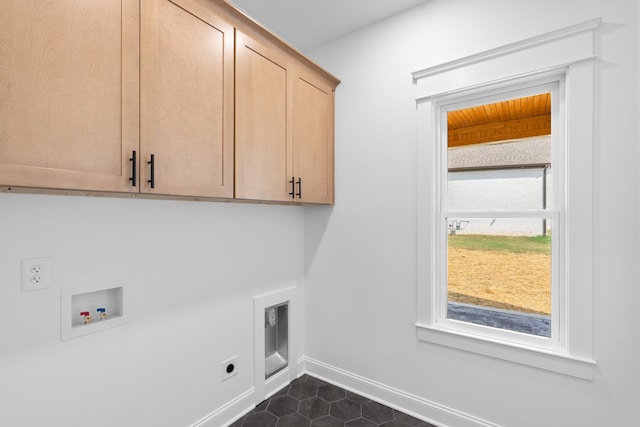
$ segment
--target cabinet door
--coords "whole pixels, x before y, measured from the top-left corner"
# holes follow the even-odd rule
[[[233,197],[233,178],[234,28],[220,19],[202,1],[186,0],[142,0],[141,104],[141,192],[174,195],[214,197]],[[154,189],[150,183],[151,174],[150,159],[152,154],[154,159]]]
[[[293,117],[293,126],[294,176],[301,182],[296,182],[296,200],[306,203],[334,204],[334,91],[332,87],[320,79],[314,79],[313,75],[302,73],[297,75],[294,90]]]
[[[0,0],[0,185],[63,189],[110,191],[138,191],[131,184],[131,154],[139,145],[138,101],[139,83],[139,0]]]
[[[275,201],[291,201],[291,186],[289,182],[292,178],[291,161],[291,96],[289,72],[286,57],[278,52],[263,45],[238,31],[236,37],[236,198],[245,199]]]

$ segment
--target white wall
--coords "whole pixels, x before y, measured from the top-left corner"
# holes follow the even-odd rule
[[[253,296],[303,283],[303,208],[260,205],[13,194],[0,194],[0,425],[7,426],[189,426],[253,387]],[[60,342],[60,288],[99,281],[108,278],[126,278],[130,324],[68,341]],[[21,258],[51,256],[53,275],[53,288],[29,293],[20,292],[20,262]],[[222,384],[220,362],[234,355],[239,355],[239,373]]]
[[[311,208],[306,211],[306,258],[307,336],[306,353],[312,366],[322,366],[327,377],[371,385],[371,390],[389,390],[441,409],[464,413],[493,425],[525,427],[543,425],[566,426],[633,425],[637,420],[636,406],[640,398],[640,351],[635,320],[638,297],[638,135],[638,6],[635,0],[551,0],[529,1],[497,0],[432,0],[415,9],[335,41],[311,52],[313,59],[342,79],[336,95],[336,208]],[[422,342],[416,340],[416,263],[428,261],[416,259],[416,112],[411,72],[599,17],[604,18],[597,42],[599,53],[596,80],[596,116],[593,124],[596,150],[594,158],[596,217],[595,337],[597,366],[591,382]],[[433,416],[443,412],[434,410],[421,415]]]
[[[543,209],[543,195],[546,195],[548,206],[551,186],[551,170],[542,168],[528,168],[524,169],[503,169],[448,172],[448,209],[453,211],[470,210]],[[545,226],[542,219],[482,218],[463,217],[449,219],[449,227],[453,226],[457,234],[474,234],[520,236],[535,236],[543,234]],[[547,192],[542,190],[546,184]],[[543,181],[543,174],[548,176]]]
[[[447,208],[451,210],[470,210],[543,209],[543,172],[550,178],[550,170],[539,168],[527,168],[525,169],[503,169],[448,172],[448,190],[447,195],[448,199]]]

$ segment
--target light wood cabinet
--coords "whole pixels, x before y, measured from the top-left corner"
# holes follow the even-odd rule
[[[298,61],[279,50],[264,44],[238,31],[236,41],[236,198],[280,202],[334,204],[333,168],[334,152],[334,93],[336,81],[300,65]]]
[[[241,199],[278,201],[283,202],[292,200],[290,180],[293,173],[290,166],[292,160],[291,109],[291,82],[288,58],[276,50],[272,49],[240,32],[236,32],[236,115],[235,119],[236,139],[236,180],[235,197]]]
[[[223,0],[0,0],[0,191],[30,191],[104,193],[200,199],[232,198],[283,203],[333,203],[333,138],[334,90],[339,81]]]
[[[38,0],[0,0],[0,185],[13,186],[126,192],[137,191],[130,186],[130,154],[139,144],[138,102],[139,84],[139,5],[137,0],[58,0],[45,2]]]
[[[144,193],[187,196],[218,197],[233,198],[233,177],[234,47],[234,28],[196,0],[142,0],[141,60],[141,175],[140,191]],[[153,189],[150,181],[153,171]]]
[[[0,184],[6,186],[208,197],[233,197],[234,28],[196,0],[102,0],[84,1],[58,0],[45,3],[37,0],[0,0]],[[151,187],[152,154],[154,183]]]
[[[293,91],[293,175],[295,179],[295,186],[294,199],[307,203],[334,204],[334,94],[335,86],[317,73],[301,68],[295,75],[295,81]]]

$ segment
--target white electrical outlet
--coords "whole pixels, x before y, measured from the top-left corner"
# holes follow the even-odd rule
[[[231,358],[226,360],[221,363],[221,380],[224,381],[236,375],[238,371],[238,356],[236,355]]]
[[[42,258],[35,258],[23,259],[21,263],[22,267],[22,291],[25,292],[51,288],[51,260],[48,256]]]

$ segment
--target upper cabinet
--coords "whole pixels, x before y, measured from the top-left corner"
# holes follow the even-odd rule
[[[137,149],[139,142],[138,101],[139,83],[139,5],[137,0],[60,0],[44,2],[39,0],[0,0],[0,185],[11,186],[124,192],[138,191],[130,186],[130,154]]]
[[[243,199],[284,202],[333,204],[334,198],[333,168],[334,156],[334,92],[338,81],[301,63],[281,50],[266,45],[238,31],[236,37],[236,198]]]
[[[234,28],[198,2],[190,0],[142,0],[141,60],[141,130],[140,159],[141,173],[140,192],[157,194],[233,198],[233,178],[234,46]]]
[[[288,58],[279,51],[270,48],[238,31],[236,37],[236,116],[235,120],[236,142],[236,198],[243,199],[278,201],[282,202],[292,200],[290,180],[293,172],[290,167],[292,159],[291,110],[291,72]]]
[[[223,0],[0,0],[0,186],[4,189],[34,189],[137,194],[168,197],[240,199],[284,203],[333,203],[333,141],[334,89],[340,82]]]
[[[335,87],[333,83],[318,73],[306,68],[298,67],[294,76],[293,99],[293,157],[294,195],[295,199],[306,203],[329,204],[334,204],[334,93]]]

